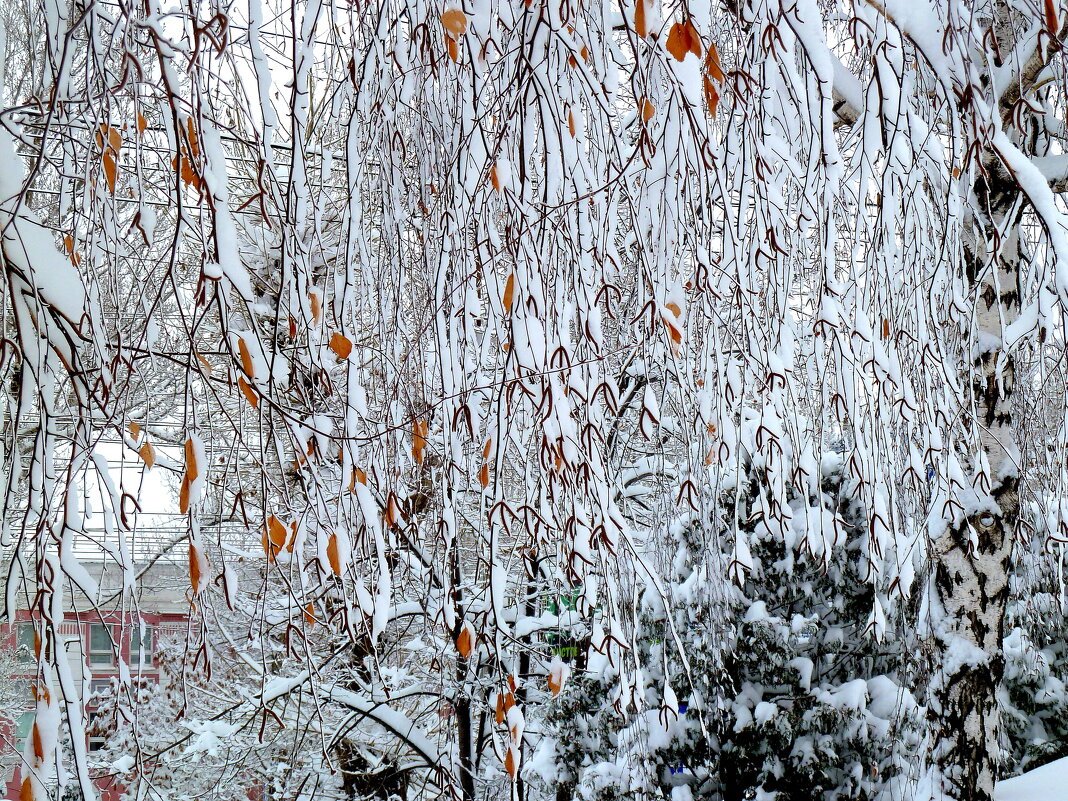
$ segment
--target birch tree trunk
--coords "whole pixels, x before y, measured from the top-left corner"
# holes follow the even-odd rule
[[[1018,273],[1021,255],[1017,236],[1012,235],[998,258],[998,275],[977,279],[975,262],[967,267],[976,294],[980,352],[976,355],[972,382],[973,404],[989,474],[975,477],[975,486],[961,488],[960,500],[968,512],[960,524],[948,527],[932,542],[933,570],[933,594],[939,607],[933,619],[936,676],[928,706],[936,745],[933,756],[943,782],[941,790],[949,798],[992,800],[997,774],[1000,722],[998,691],[1004,672],[1002,645],[1012,557],[1013,533],[1019,514],[1019,452],[1011,406],[1014,376],[1014,357],[1003,348],[1003,324],[1011,323],[1019,313]]]
[[[1049,62],[1066,30],[1062,25],[1057,36],[1050,35],[1021,66],[1018,80],[1009,82],[994,111],[1006,133],[995,139],[984,159],[985,175],[973,186],[977,205],[988,213],[975,219],[971,252],[966,252],[964,268],[973,293],[977,340],[970,377],[971,409],[982,450],[971,487],[958,487],[958,497],[966,512],[962,521],[945,529],[932,543],[934,596],[939,607],[933,627],[937,673],[928,707],[936,743],[933,756],[946,798],[992,800],[998,775],[1000,715],[997,693],[1004,674],[1003,638],[1015,531],[1020,514],[1021,450],[1013,405],[1016,362],[1005,332],[1021,316],[1021,269],[1026,259],[1020,231],[1026,202],[1035,200],[1022,191],[1027,184],[1014,172],[1011,152],[1026,131],[1038,130],[1033,107],[1021,101],[1032,88],[1039,73]],[[1014,39],[1012,11],[1006,3],[995,3],[989,29],[997,43],[995,53],[1011,53],[1023,45]],[[1000,56],[994,56],[994,66],[1001,69]],[[990,254],[988,242],[1001,249]],[[1047,23],[1055,22],[1055,15],[1048,12]]]

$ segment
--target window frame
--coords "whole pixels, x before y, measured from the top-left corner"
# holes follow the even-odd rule
[[[17,655],[17,660],[20,665],[27,665],[35,663],[37,659],[35,651],[36,647],[35,642],[37,636],[34,621],[21,621],[16,624],[16,634],[15,647]]]
[[[109,625],[102,623],[89,623],[88,627],[87,646],[86,650],[90,667],[109,667],[114,666],[115,662],[114,644]],[[94,635],[102,631],[107,638],[108,645],[106,651],[102,648],[95,648]]]
[[[155,640],[154,627],[146,624],[135,623],[131,628],[129,654],[129,663],[131,667],[149,667],[153,666]]]

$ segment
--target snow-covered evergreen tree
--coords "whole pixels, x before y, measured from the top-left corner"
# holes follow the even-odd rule
[[[790,535],[783,538],[759,515],[760,473],[752,470],[742,485],[724,492],[721,504],[706,521],[689,514],[671,525],[665,546],[673,555],[666,601],[648,584],[639,597],[641,612],[634,642],[643,682],[630,693],[637,706],[629,708],[616,672],[602,658],[577,669],[543,722],[544,736],[531,768],[537,782],[559,798],[606,799],[683,798],[732,799],[890,798],[900,790],[911,752],[920,740],[922,716],[905,680],[912,660],[892,621],[871,620],[872,592],[864,549],[867,515],[851,481],[843,474],[840,454],[823,456],[817,494],[791,497]],[[737,551],[721,521],[735,513],[743,519],[749,554],[736,586],[726,591],[713,571],[724,569]],[[813,553],[816,532],[806,529],[814,520],[827,521],[826,550]]]

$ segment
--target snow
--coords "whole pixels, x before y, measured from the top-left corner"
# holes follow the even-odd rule
[[[1068,757],[1044,765],[1017,777],[1003,780],[997,784],[995,792],[995,801],[1068,801]]]

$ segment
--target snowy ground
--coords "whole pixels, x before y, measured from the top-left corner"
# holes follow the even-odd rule
[[[1020,776],[999,782],[996,791],[996,801],[1068,801],[1068,758],[1062,758]]]

